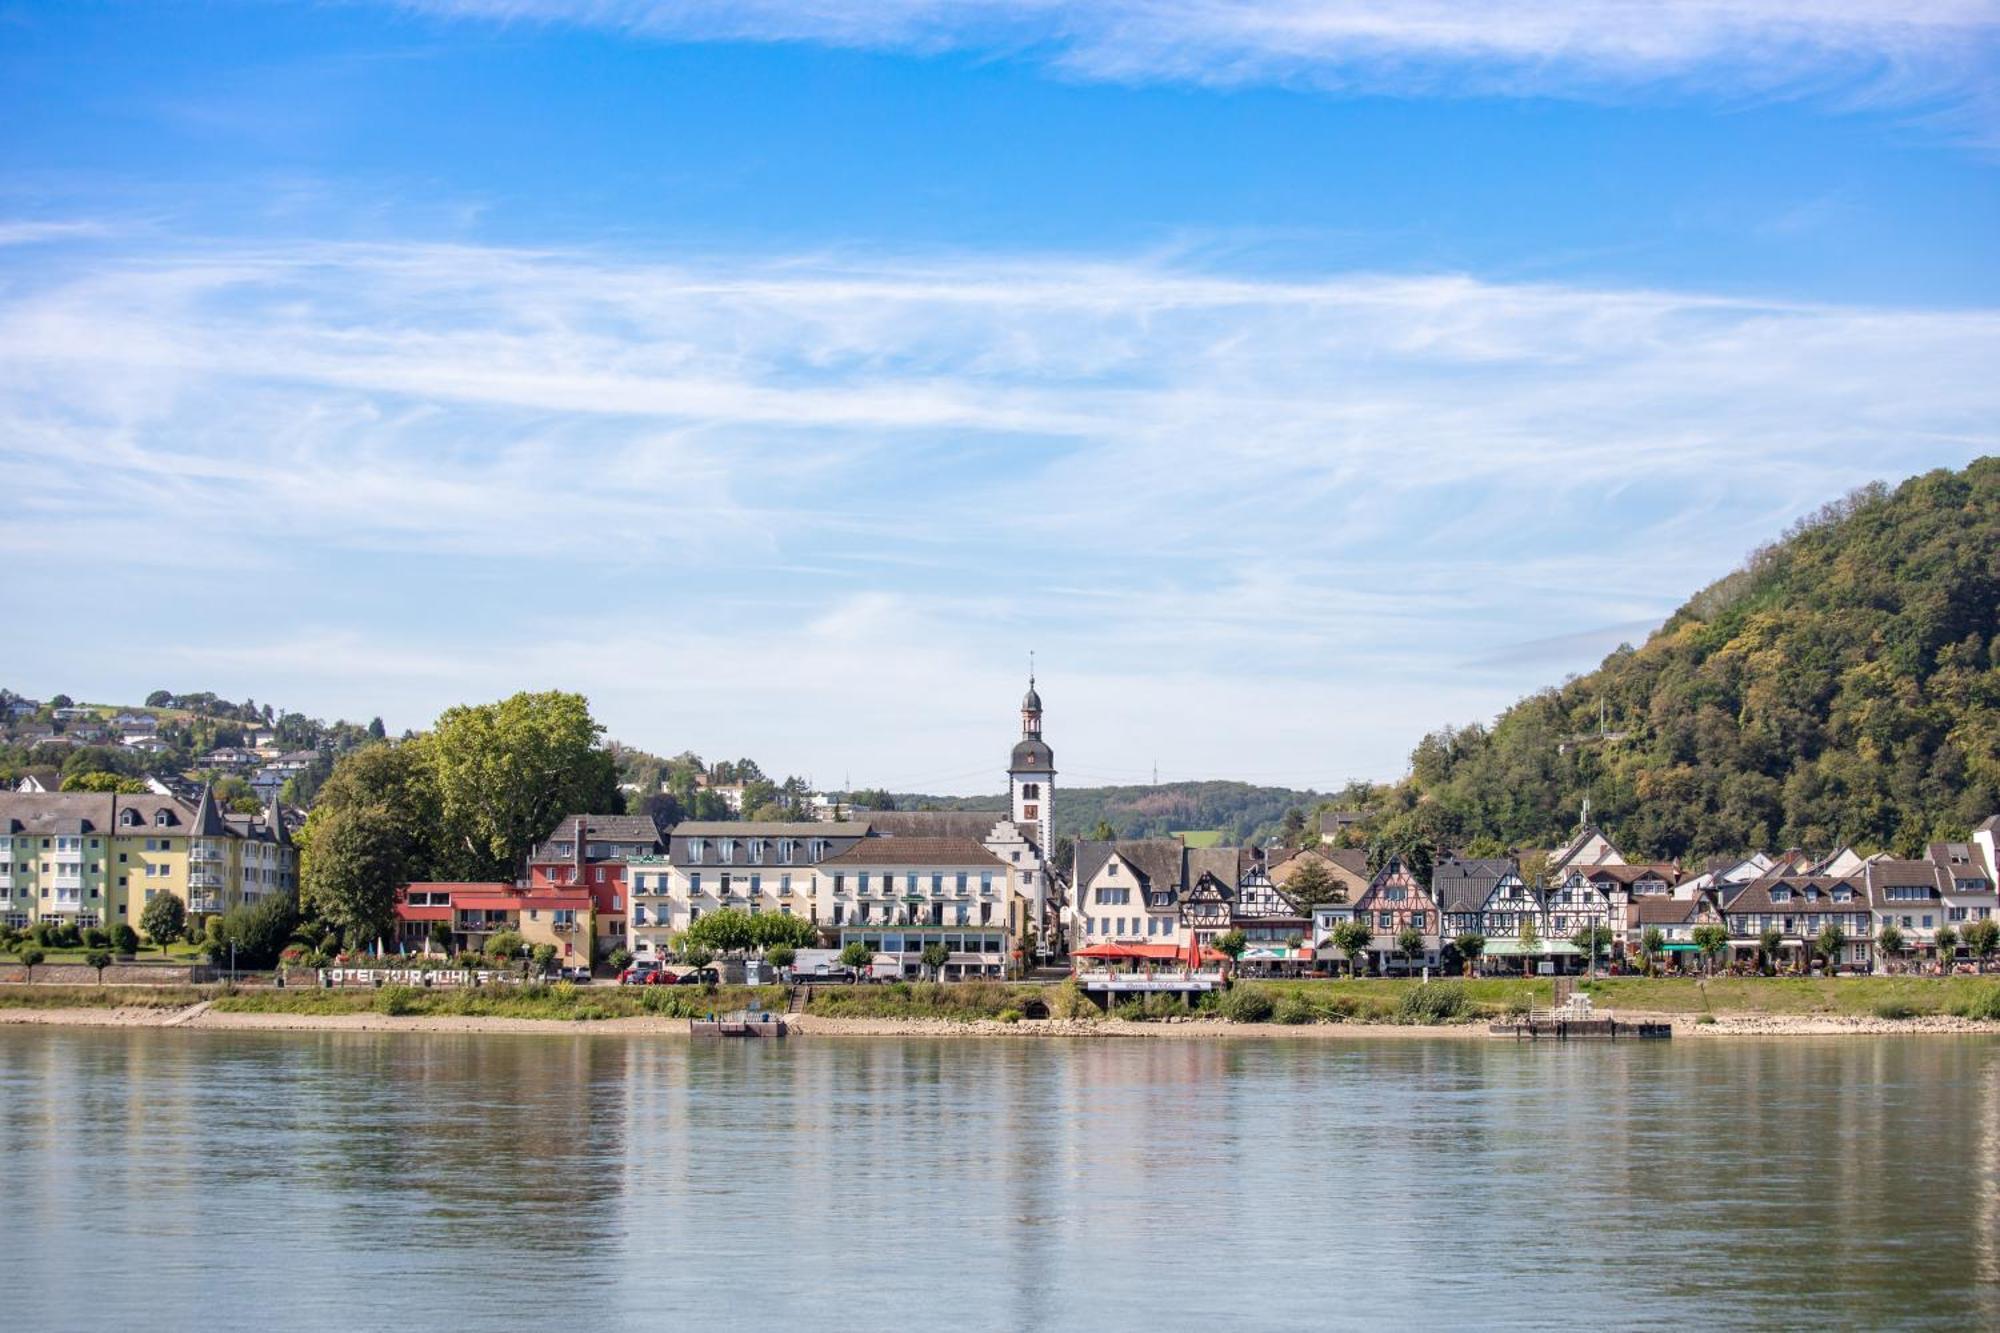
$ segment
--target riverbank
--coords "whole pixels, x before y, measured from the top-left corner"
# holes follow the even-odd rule
[[[686,1017],[652,1014],[590,1018],[451,1013],[387,1013],[376,1007],[265,1009],[259,1001],[276,997],[250,993],[162,1002],[157,998],[113,995],[100,1004],[9,1005],[0,1009],[0,1025],[179,1029],[207,1031],[447,1033],[677,1038],[689,1036]],[[802,1014],[787,1018],[795,1036],[815,1038],[884,1038],[1150,1040],[1300,1039],[1305,1040],[1490,1040],[1487,1017],[1445,1023],[1404,1023],[1367,1020],[1311,1023],[1235,1022],[1208,1016],[1136,1021],[1111,1017],[1034,1019],[862,1018]],[[1747,1013],[1717,1015],[1621,1010],[1620,1021],[1667,1023],[1681,1039],[1861,1036],[2000,1035],[2000,1021],[1935,1014],[1896,1019],[1853,1014]]]

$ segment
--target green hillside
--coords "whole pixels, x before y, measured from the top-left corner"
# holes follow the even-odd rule
[[[1935,471],[1891,489],[1871,487],[1823,510],[1687,603],[1640,648],[1621,647],[1595,672],[1524,699],[1491,725],[1440,730],[1419,743],[1408,782],[1382,794],[1368,836],[1382,845],[1551,845],[1571,828],[1586,794],[1595,820],[1631,851],[1661,856],[1849,843],[1910,853],[1931,837],[1962,833],[2000,807],[2000,458],[1983,458],[1961,472]],[[1613,738],[1599,740],[1600,711]]]
[[[1276,834],[1289,810],[1310,810],[1326,798],[1320,793],[1226,781],[1191,781],[1147,785],[1059,789],[1055,805],[1057,837],[1087,835],[1102,819],[1121,837],[1163,836],[1182,830],[1214,830],[1231,842]],[[958,798],[899,793],[893,798],[899,809],[1005,809],[1007,796],[997,793],[990,796]]]

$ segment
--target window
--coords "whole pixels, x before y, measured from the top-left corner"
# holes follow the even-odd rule
[[[980,887],[982,894],[986,894],[991,892],[993,887],[993,877],[991,872],[982,872]]]
[[[844,892],[845,884],[845,875],[837,872],[833,877],[833,887],[836,894]],[[867,875],[864,873],[859,876],[859,892],[865,894],[867,890]]]
[[[748,856],[751,864],[760,864],[764,861],[766,842],[762,839],[751,839],[748,844]]]
[[[1028,783],[1023,785],[1022,790],[1023,800],[1039,800],[1039,783]]]
[[[732,838],[724,838],[718,840],[717,848],[718,852],[718,859],[721,864],[732,864],[736,847],[736,840]]]
[[[688,878],[690,894],[699,894],[702,890],[702,881],[700,872],[694,872],[689,874]]]
[[[1383,930],[1387,930],[1391,928],[1393,924],[1393,913],[1386,911],[1378,912],[1378,929]]]
[[[780,875],[780,893],[789,895],[792,889],[791,876],[788,872]]]
[[[156,812],[154,822],[156,827],[165,827],[169,826],[170,816],[166,810]]]
[[[779,840],[778,849],[778,857],[780,864],[791,864],[794,858],[794,851],[795,845],[794,840],[788,838]]]
[[[686,856],[689,864],[698,864],[702,862],[704,854],[704,840],[699,838],[689,838],[686,844]]]
[[[933,895],[941,894],[944,888],[943,877],[942,873],[932,873],[930,888]]]
[[[755,895],[761,893],[761,875],[753,873],[749,876],[750,884],[750,894]]]

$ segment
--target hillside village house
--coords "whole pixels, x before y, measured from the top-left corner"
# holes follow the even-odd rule
[[[1720,917],[1730,933],[1731,950],[1738,961],[1754,962],[1761,951],[1760,937],[1767,928],[1780,931],[1779,964],[1799,965],[1816,954],[1816,939],[1826,926],[1838,927],[1847,940],[1834,964],[1843,967],[1867,967],[1872,953],[1870,897],[1866,884],[1858,879],[1806,874],[1775,873],[1735,888],[1720,900]]]
[[[137,930],[146,904],[162,893],[178,897],[192,915],[214,914],[296,886],[298,858],[276,805],[257,816],[223,815],[206,787],[192,803],[171,796],[86,793],[0,793],[0,921],[20,929],[41,921],[64,921],[83,927],[128,923]]]
[[[811,919],[815,893],[813,879],[815,866],[867,836],[868,823],[687,821],[675,827],[666,839],[666,855],[650,855],[632,861],[632,948],[637,957],[659,957],[672,939],[705,915],[726,907],[750,913],[779,912]]]

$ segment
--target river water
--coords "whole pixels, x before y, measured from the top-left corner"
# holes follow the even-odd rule
[[[1709,1040],[1562,1046],[1428,1040],[800,1041],[749,1044],[596,1037],[236,1033],[0,1027],[0,1326],[15,1328],[769,1328],[1126,1329],[1550,1325],[2000,1326],[2000,1042],[1983,1038]]]

